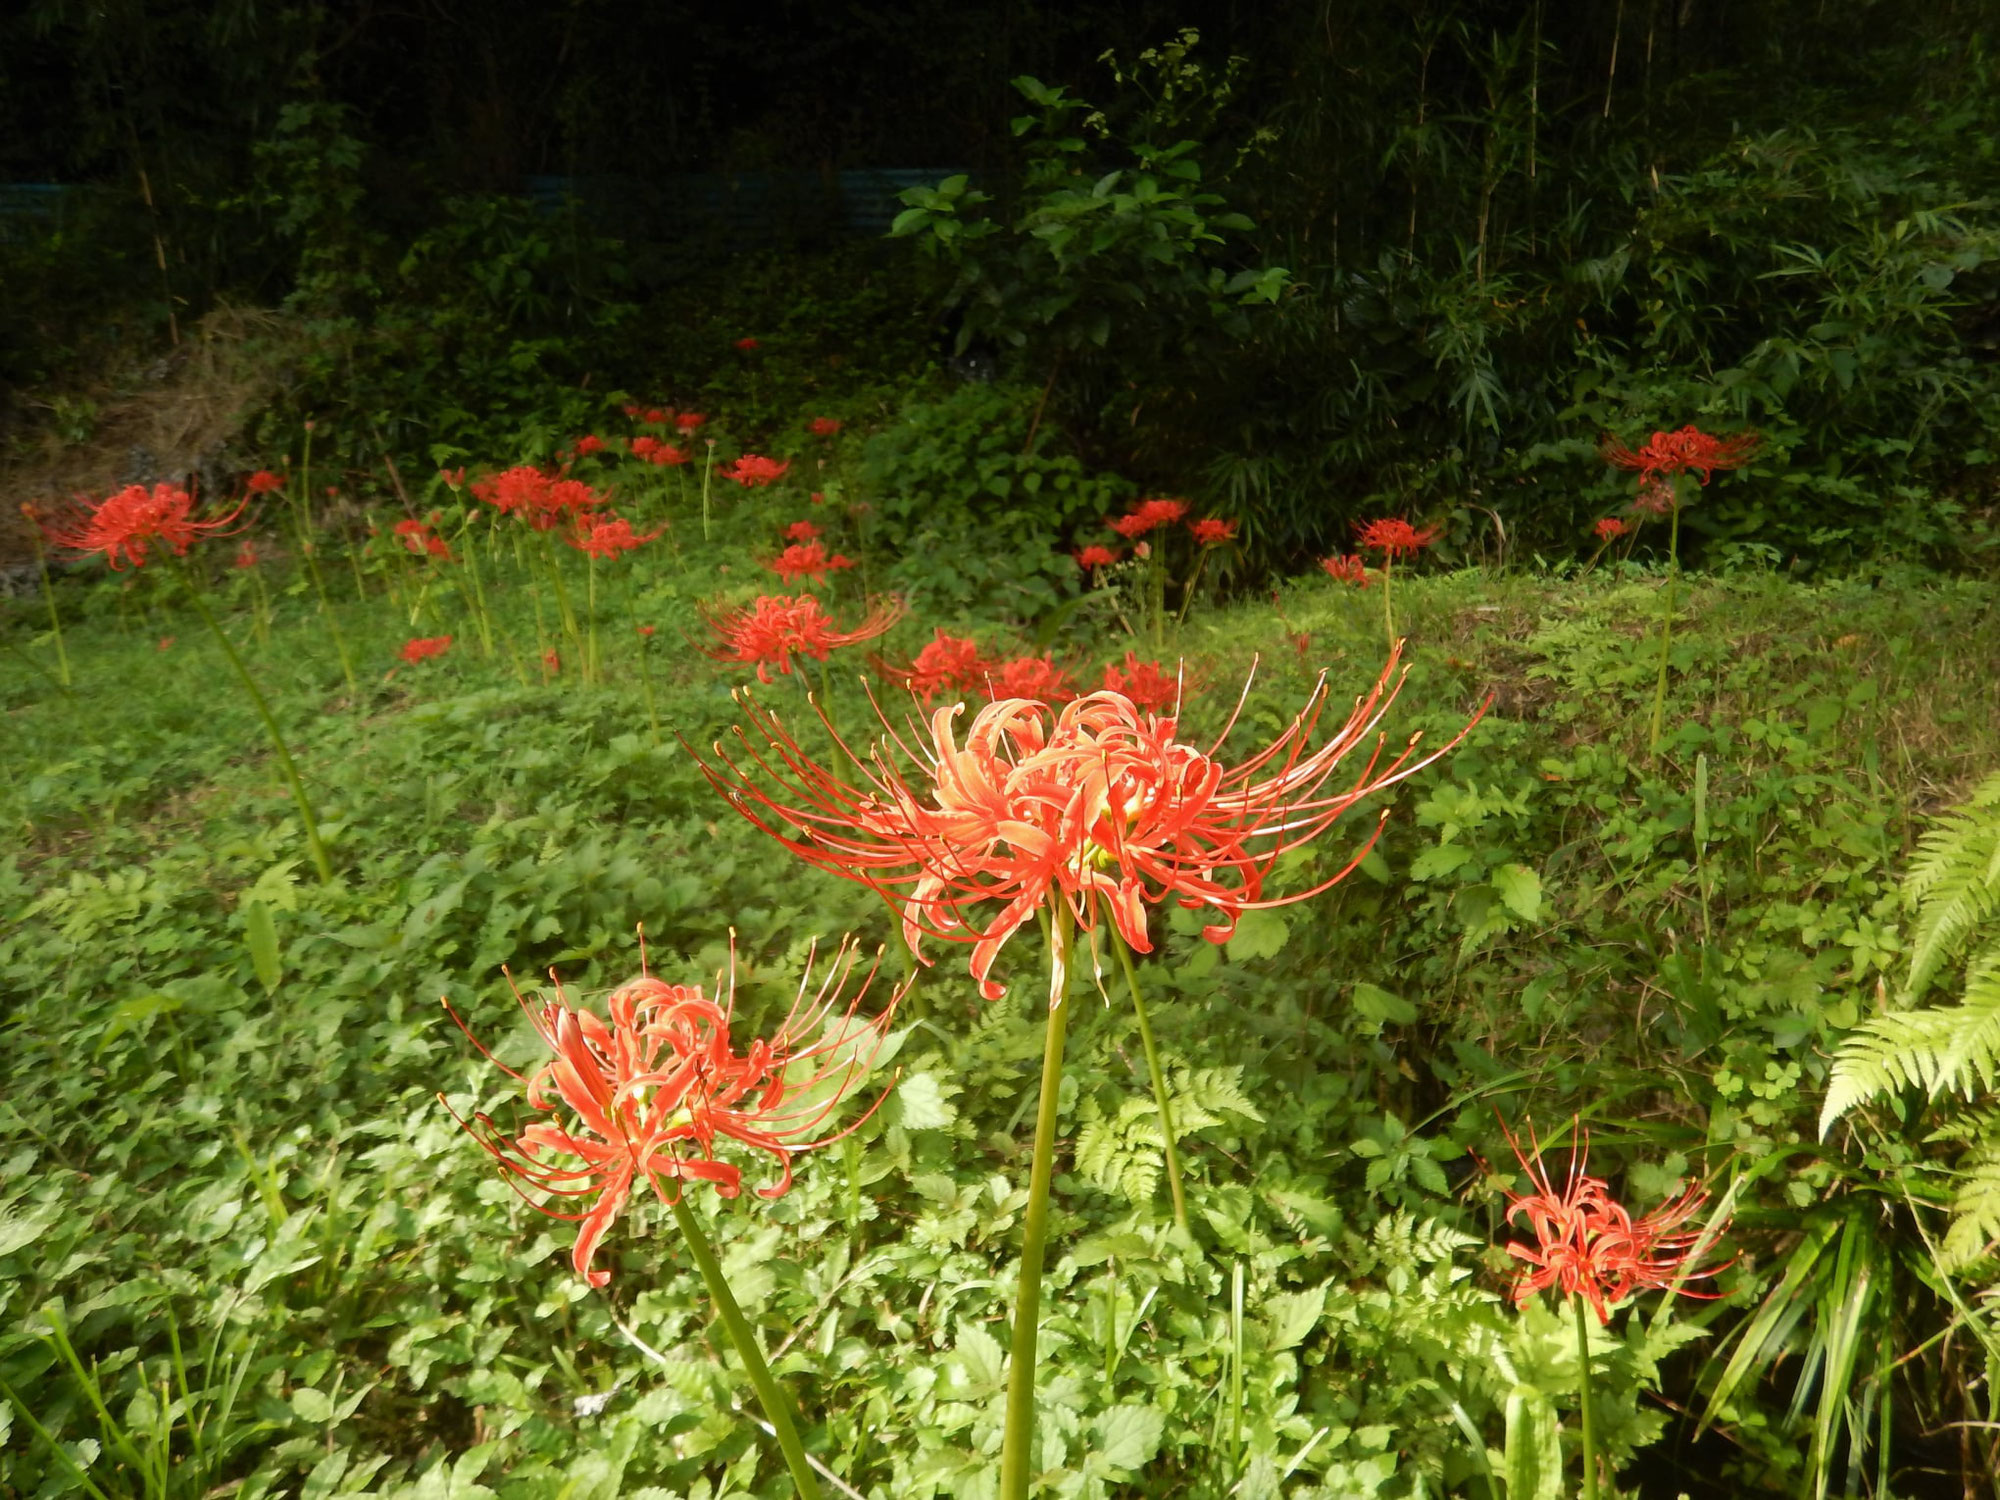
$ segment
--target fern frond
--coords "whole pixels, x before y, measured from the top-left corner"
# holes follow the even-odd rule
[[[2000,910],[2000,773],[1983,782],[1964,806],[1945,815],[1923,836],[1904,886],[1905,895],[1921,907],[1911,945],[1911,966],[1905,988],[1906,997],[1916,998],[1932,983],[1941,967],[1962,949],[1969,935]]]
[[[1962,1004],[1887,1014],[1865,1020],[1842,1043],[1833,1065],[1821,1118],[1822,1137],[1840,1116],[1861,1103],[1906,1088],[1920,1088],[1933,1097],[1952,1090],[1970,1096],[1978,1089],[1992,1090],[2000,1080],[2000,969],[1988,965],[1974,975]]]
[[[1993,1137],[1968,1157],[1961,1167],[1952,1205],[1952,1218],[1942,1243],[1943,1261],[1948,1269],[1962,1271],[1994,1254],[2000,1243],[2000,1137]]]

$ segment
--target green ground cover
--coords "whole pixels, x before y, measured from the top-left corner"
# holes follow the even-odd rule
[[[446,568],[375,547],[362,571],[323,555],[353,692],[307,580],[276,574],[268,632],[248,572],[225,578],[227,621],[299,758],[337,874],[317,882],[291,800],[222,657],[158,572],[63,585],[74,692],[56,690],[50,644],[19,627],[5,685],[6,784],[0,786],[0,1494],[557,1496],[785,1494],[789,1483],[665,1210],[639,1202],[607,1245],[602,1293],[570,1270],[571,1229],[524,1206],[452,1117],[482,1107],[507,1120],[519,1090],[451,1025],[440,995],[517,1067],[538,1048],[502,971],[590,998],[639,972],[639,924],[655,973],[696,983],[735,955],[743,1014],[781,1014],[815,944],[849,933],[899,954],[879,900],[792,860],[728,809],[691,757],[741,719],[730,691],[750,679],[699,656],[699,600],[751,598],[785,523],[811,515],[868,563],[835,584],[835,613],[858,615],[863,572],[912,603],[882,653],[906,660],[940,625],[1073,660],[1090,680],[1125,652],[1144,601],[1129,583],[1083,594],[1060,554],[874,545],[882,513],[809,506],[803,484],[718,494],[708,542],[693,488],[661,476],[627,503],[668,535],[596,577],[600,680],[586,684],[536,541],[475,521]],[[1386,728],[1447,737],[1492,698],[1464,745],[1391,796],[1388,832],[1352,877],[1309,903],[1249,915],[1222,947],[1169,907],[1141,966],[1181,1128],[1192,1232],[1172,1228],[1156,1110],[1117,969],[1080,986],[1064,1092],[1042,1354],[1041,1479],[1057,1495],[1557,1495],[1577,1474],[1574,1334],[1561,1305],[1508,1299],[1505,1122],[1555,1135],[1583,1115],[1595,1164],[1636,1208],[1701,1181],[1735,1210],[1718,1300],[1649,1299],[1617,1314],[1595,1347],[1598,1441],[1644,1494],[1730,1494],[1893,1473],[1898,1493],[1958,1461],[1958,1437],[1920,1438],[1984,1411],[1960,1298],[1911,1209],[1949,1194],[1894,1112],[1818,1137],[1829,1055],[1898,975],[1908,923],[1897,882],[1918,834],[1995,762],[2000,624],[1983,585],[1928,577],[1806,584],[1751,570],[1684,591],[1661,753],[1648,755],[1660,575],[1611,568],[1582,576],[1466,571],[1398,577],[1412,670]],[[983,1002],[949,946],[898,1015],[881,1109],[774,1201],[691,1196],[825,1466],[865,1496],[991,1495],[1040,1042],[1033,930],[1009,947],[1006,1000]],[[1384,653],[1379,597],[1315,576],[1262,601],[1198,602],[1177,638],[1195,670],[1188,728],[1213,732],[1257,663],[1235,754],[1280,730],[1324,668],[1342,698],[1374,681]],[[826,752],[803,687],[851,734],[868,711],[854,651],[755,691]],[[1372,826],[1372,803],[1278,872],[1293,891],[1333,874]],[[400,663],[406,639],[447,634],[444,657]],[[565,595],[581,620],[590,584],[572,552]],[[485,650],[466,558],[488,600]]]

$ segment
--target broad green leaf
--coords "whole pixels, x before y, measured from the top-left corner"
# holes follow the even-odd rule
[[[58,1218],[58,1210],[52,1206],[47,1206],[32,1213],[20,1214],[0,1211],[0,1255],[8,1255],[20,1250],[35,1242]]]
[[[1350,997],[1350,1003],[1356,1015],[1368,1024],[1370,1034],[1378,1033],[1384,1024],[1411,1024],[1419,1018],[1416,1005],[1366,981],[1356,983]]]
[[[256,975],[268,993],[275,993],[283,979],[282,961],[275,921],[270,908],[261,901],[246,901],[242,909],[247,943]]]
[[[1524,921],[1532,923],[1540,920],[1542,892],[1540,877],[1535,871],[1519,864],[1502,865],[1491,873],[1490,879],[1506,908]]]
[[[1251,910],[1243,913],[1233,934],[1227,942],[1228,957],[1233,963],[1272,957],[1282,951],[1290,932],[1285,920],[1275,912],[1266,910]]]
[[[1307,1291],[1280,1293],[1269,1298],[1265,1305],[1266,1347],[1272,1351],[1294,1348],[1316,1327],[1324,1309],[1325,1289],[1323,1285]]]
[[[1117,1469],[1134,1470],[1142,1467],[1156,1455],[1164,1431],[1164,1415],[1151,1406],[1123,1404],[1111,1408],[1098,1417],[1093,1426],[1096,1441],[1091,1452],[1106,1465]]]

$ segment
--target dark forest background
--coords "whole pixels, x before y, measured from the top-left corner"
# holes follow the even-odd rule
[[[1568,554],[1620,484],[1594,463],[1598,436],[1697,422],[1764,433],[1761,466],[1687,518],[1707,560],[1850,567],[1896,559],[1965,564],[1985,547],[2000,410],[2000,130],[1987,3],[1825,5],[1815,0],[1032,3],[410,4],[337,6],[41,0],[0,19],[0,184],[0,369],[8,442],[88,441],[112,370],[137,370],[220,328],[253,328],[269,372],[242,445],[316,414],[354,465],[507,458],[527,433],[580,427],[626,392],[718,400],[767,423],[837,380],[890,427],[925,370],[939,372],[917,432],[994,422],[1137,486],[1191,493],[1243,516],[1252,559],[1279,564],[1339,540],[1353,516],[1386,508],[1445,519],[1461,556]],[[964,191],[915,194],[898,239],[881,238],[898,186],[967,173]],[[851,173],[927,169],[874,188],[886,211],[856,214]],[[761,366],[745,372],[740,336],[760,338]]]

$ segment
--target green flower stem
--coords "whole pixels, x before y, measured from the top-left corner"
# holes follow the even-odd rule
[[[31,521],[29,527],[35,550],[41,584],[51,624],[58,660],[60,682],[65,692],[72,687],[72,677],[57,605],[42,543],[38,522]]]
[[[482,577],[477,561],[477,536],[471,533],[469,524],[460,530],[459,539],[463,552],[463,567],[471,582],[475,619],[481,640],[483,657],[492,658],[493,646],[491,620]]]
[[[1393,620],[1392,605],[1392,590],[1393,552],[1384,552],[1382,572],[1385,628],[1389,652],[1393,655],[1396,649],[1397,638]]]
[[[1678,525],[1680,498],[1676,478],[1673,508],[1671,514],[1668,576],[1661,625],[1660,650],[1655,695],[1649,730],[1649,755],[1657,755],[1663,729],[1664,702],[1669,670],[1669,651],[1679,572],[1677,554]]]
[[[1118,953],[1134,1006],[1151,1084],[1160,1115],[1167,1175],[1176,1226],[1185,1231],[1189,1229],[1177,1145],[1177,1136],[1170,1096],[1161,1066],[1147,1011],[1136,976],[1136,968],[1128,945],[1114,928],[1112,943]]]
[[[282,773],[298,809],[316,871],[322,883],[331,884],[334,878],[330,862],[319,832],[318,824],[295,764],[267,702],[233,644],[211,611],[190,568],[183,562],[180,566],[180,576],[189,599],[222,648],[240,683],[260,717],[277,756]]]
[[[704,542],[710,539],[710,494],[715,442],[708,439],[701,489],[702,525]]]
[[[1022,1252],[1010,1350],[999,1500],[1027,1500],[1034,1457],[1036,1351],[1063,1056],[1074,927],[1074,918],[1065,902],[1056,902],[1050,941],[1050,996]]]
[[[697,1219],[680,1195],[671,1204],[677,1225],[701,1273],[716,1310],[742,1362],[774,1433],[802,1500],[818,1500],[821,1491],[800,1438],[790,1402],[765,1361],[754,1332],[735,1299],[718,1260]]]
[[[640,639],[639,660],[643,694],[651,728],[652,744],[657,747],[660,742],[660,729],[649,662],[651,637],[642,635]]]
[[[1597,1449],[1591,1385],[1591,1369],[1585,1299],[1579,1295],[1572,1298],[1577,1334],[1579,1365],[1579,1395],[1583,1468],[1582,1500],[1597,1500]]]
[[[563,580],[560,554],[555,551],[552,533],[545,549],[545,557],[553,583],[563,634],[581,650],[583,639]]]
[[[597,622],[597,557],[593,554],[587,554],[587,640],[584,647],[584,680],[587,684],[597,682],[599,675],[599,644]]]
[[[1210,549],[1204,546],[1198,554],[1197,565],[1184,590],[1183,601],[1176,618],[1176,637],[1185,622],[1191,605],[1198,589],[1198,585],[1203,574]]]

